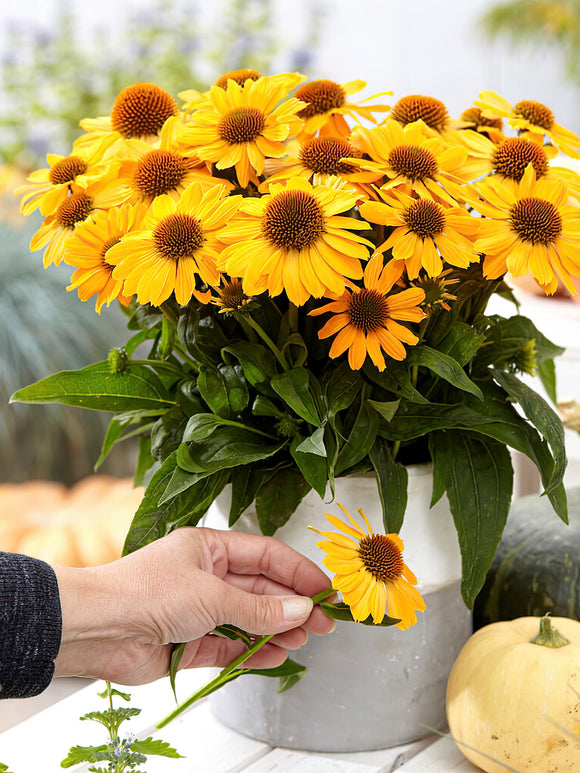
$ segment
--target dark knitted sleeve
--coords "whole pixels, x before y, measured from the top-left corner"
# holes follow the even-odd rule
[[[0,698],[22,698],[37,695],[48,687],[54,672],[54,660],[58,653],[61,637],[61,611],[58,587],[54,571],[47,563],[24,555],[0,552]]]

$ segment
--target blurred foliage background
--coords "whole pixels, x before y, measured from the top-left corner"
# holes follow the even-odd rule
[[[9,405],[9,397],[16,389],[61,369],[75,369],[106,357],[110,349],[126,341],[125,317],[118,308],[104,309],[100,316],[95,313],[93,302],[82,303],[75,294],[65,292],[72,270],[63,265],[43,270],[41,252],[30,253],[28,245],[42,218],[24,217],[18,214],[18,203],[11,192],[32,169],[46,166],[46,152],[69,154],[72,141],[80,134],[79,119],[109,114],[119,90],[138,81],[153,81],[173,95],[187,88],[207,89],[222,73],[247,66],[268,74],[275,56],[278,68],[308,72],[311,51],[315,50],[319,13],[314,5],[306,16],[299,49],[290,49],[274,26],[272,0],[225,0],[217,29],[203,37],[199,20],[202,0],[160,0],[117,20],[109,31],[94,29],[90,38],[79,34],[78,18],[69,4],[59,4],[49,27],[37,26],[32,18],[24,25],[11,24],[7,32],[9,43],[0,61],[0,345],[0,481],[16,482],[38,478],[61,481],[70,485],[92,472],[108,424],[104,415],[67,407]],[[134,448],[129,440],[99,471],[119,475],[131,475],[134,468]]]
[[[499,4],[492,4],[481,19],[482,29],[491,38],[505,37],[513,44],[520,46],[548,47],[556,49],[562,56],[566,77],[580,89],[580,0],[509,0]]]

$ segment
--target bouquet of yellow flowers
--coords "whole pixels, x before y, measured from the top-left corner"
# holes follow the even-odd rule
[[[555,397],[553,358],[561,352],[526,317],[485,314],[492,294],[512,295],[503,277],[529,274],[548,295],[561,282],[575,294],[572,278],[580,276],[580,176],[551,162],[559,152],[579,157],[580,138],[557,124],[547,106],[526,99],[513,106],[493,92],[486,92],[456,121],[436,98],[414,95],[378,104],[385,94],[359,101],[364,82],[311,81],[292,73],[269,76],[243,69],[225,74],[206,93],[184,90],[177,100],[152,83],[137,83],[121,91],[109,116],[81,120],[82,133],[66,157],[54,155],[18,189],[25,215],[38,209],[45,218],[30,247],[44,252],[44,266],[64,262],[74,268],[69,287],[84,301],[96,297],[96,311],[116,300],[125,309],[132,337],[103,361],[81,369],[54,374],[15,393],[12,401],[74,405],[113,413],[98,464],[116,443],[139,436],[136,481],[149,483],[125,542],[129,552],[183,525],[196,525],[225,486],[231,486],[230,527],[253,502],[262,533],[272,534],[289,519],[308,490],[332,496],[335,477],[374,472],[387,533],[398,533],[406,511],[407,465],[431,460],[434,474],[433,503],[447,493],[462,552],[464,600],[471,605],[485,578],[503,530],[512,496],[513,476],[509,447],[527,455],[539,469],[544,489],[559,517],[567,520],[563,475],[566,463],[561,419],[519,376],[538,372],[549,395]]]

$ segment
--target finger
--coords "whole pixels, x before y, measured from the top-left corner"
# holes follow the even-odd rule
[[[293,592],[290,588],[274,582],[260,575],[247,575],[227,574],[223,580],[247,592],[263,595],[289,595]],[[308,619],[302,626],[305,630],[316,635],[325,635],[334,631],[336,625],[335,621],[323,612],[320,607],[316,606]],[[333,594],[333,600],[338,594]]]
[[[247,649],[241,641],[235,641],[212,635],[208,635],[196,641],[188,643],[185,648],[180,662],[179,669],[185,669],[201,667],[212,667],[223,668],[231,663]],[[281,665],[286,659],[288,654],[285,648],[269,642],[244,663],[244,667],[261,668],[272,668]]]
[[[272,580],[293,589],[299,595],[312,596],[328,587],[331,583],[325,573],[311,561],[275,538],[232,531],[209,531],[209,538],[218,541],[226,548],[228,559],[228,570],[232,573],[245,575],[262,574]]]
[[[308,641],[308,634],[302,626],[276,635],[271,640],[271,642],[288,650],[296,650],[303,646]]]

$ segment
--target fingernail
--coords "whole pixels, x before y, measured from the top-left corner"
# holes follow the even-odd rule
[[[299,596],[291,596],[289,597],[284,597],[282,600],[283,614],[286,621],[301,621],[308,617],[313,608],[312,598]]]

